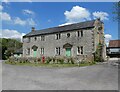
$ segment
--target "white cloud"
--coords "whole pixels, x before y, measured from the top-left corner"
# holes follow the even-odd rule
[[[90,19],[90,12],[85,8],[78,6],[73,6],[73,8],[69,11],[65,11],[64,14],[66,18],[67,22],[78,22],[88,20]]]
[[[25,14],[27,14],[30,15],[28,14],[33,15],[35,14],[33,11],[27,9],[23,10],[24,15]]]
[[[52,22],[49,18],[47,22]]]
[[[26,21],[21,19],[18,17],[17,16],[14,20],[14,24],[25,25],[26,25]]]
[[[109,14],[105,12],[93,12],[93,15],[94,19],[99,18],[102,20],[108,20],[108,18]]]
[[[113,36],[109,34],[105,34],[105,41],[108,47],[108,45],[110,40],[111,40],[112,37]]]
[[[28,18],[26,22],[31,26],[35,26],[36,25],[35,21],[31,18],[29,20]]]
[[[32,2],[32,0],[18,0],[14,1],[16,0],[12,0],[11,1],[18,2]],[[9,3],[10,1],[11,0],[6,0],[2,0],[2,2]]]
[[[4,10],[3,9],[3,6],[1,4],[0,6],[0,11]]]
[[[10,21],[11,19],[11,17],[8,13],[4,12],[0,12],[0,20]]]
[[[32,2],[32,0],[23,0],[25,2]],[[20,0],[20,1],[21,1],[21,0]]]
[[[22,40],[22,36],[26,34],[25,33],[21,33],[16,30],[3,29],[2,32],[2,34],[1,33],[0,35],[2,35],[2,39],[3,38],[7,38],[20,39]]]
[[[36,25],[35,21],[31,18],[29,18],[25,20],[23,20],[18,17],[17,16],[14,20],[14,24],[22,25],[23,26],[27,25],[34,26]]]
[[[2,2],[6,3],[10,3],[9,2],[8,0],[2,0]]]
[[[84,21],[89,20],[91,20],[90,15],[91,15],[89,11],[85,8],[78,6],[73,6],[73,8],[69,11],[65,11],[64,14],[66,19],[66,23],[59,25],[60,26],[66,25],[70,24]]]

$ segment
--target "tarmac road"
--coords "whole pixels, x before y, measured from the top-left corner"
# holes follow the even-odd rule
[[[12,65],[4,64],[3,62],[2,75],[2,89],[5,90],[118,90],[118,67],[111,64],[111,60],[112,62],[115,60],[113,59],[112,61],[111,59],[108,63],[103,63],[96,65],[84,67],[78,67],[60,68],[55,68],[39,67],[21,66]]]

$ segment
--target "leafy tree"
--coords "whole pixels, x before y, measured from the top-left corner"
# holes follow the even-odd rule
[[[2,53],[1,51],[2,55],[1,54],[2,58],[2,59],[6,59],[10,57],[12,54],[13,53],[18,49],[20,49],[22,47],[22,43],[20,41],[13,39],[0,38],[0,47],[2,50],[1,49]],[[1,58],[0,57],[0,59],[1,59]]]
[[[114,4],[114,10],[113,14],[115,15],[114,18],[114,20],[119,20],[120,22],[120,1]]]

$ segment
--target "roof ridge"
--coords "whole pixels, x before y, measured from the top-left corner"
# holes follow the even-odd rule
[[[58,26],[46,28],[38,30],[34,30],[36,31],[39,31],[47,29],[58,28],[64,27],[67,26],[74,25],[87,22],[95,21],[95,19],[93,20],[91,20],[80,22],[75,23],[62,26]]]
[[[94,27],[95,20],[89,20],[87,21],[81,22],[67,25],[54,27],[44,29],[38,30],[33,31],[35,32],[30,32],[24,36],[23,37],[31,36],[38,35],[46,34],[58,32],[62,32],[70,30],[80,29],[87,28]]]

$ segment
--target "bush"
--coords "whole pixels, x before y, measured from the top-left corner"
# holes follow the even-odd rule
[[[60,58],[59,57],[58,61],[60,64],[64,64],[64,59]]]
[[[67,58],[67,63],[70,63],[70,58]]]
[[[52,60],[52,58],[48,57],[46,59],[46,63],[49,64]]]
[[[73,63],[75,62],[73,58],[70,58],[71,64],[75,64]]]
[[[55,57],[52,58],[53,62],[54,64],[56,60],[56,58]]]
[[[37,61],[40,62],[41,62],[41,58],[38,58]]]

